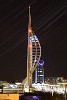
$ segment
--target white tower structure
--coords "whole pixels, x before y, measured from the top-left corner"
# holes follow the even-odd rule
[[[30,6],[29,7],[29,17],[28,30],[28,41],[27,54],[27,77],[25,79],[22,83],[22,84],[27,83],[27,87],[30,88],[32,87],[32,75],[37,66],[39,61],[41,57],[41,48],[40,43],[37,37],[34,33],[32,29],[31,23],[31,19]]]
[[[36,35],[33,33],[31,23],[31,19],[30,6],[29,7],[29,18],[28,31],[28,43],[27,56],[27,84],[29,87],[29,89],[32,85],[32,75],[33,73],[36,68],[41,56],[41,48],[40,43]]]

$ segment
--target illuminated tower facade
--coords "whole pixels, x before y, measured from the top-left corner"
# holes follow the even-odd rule
[[[38,64],[40,60],[41,56],[41,48],[40,43],[36,35],[33,33],[31,23],[31,18],[30,9],[30,5],[29,7],[29,17],[28,30],[28,42],[27,55],[27,85],[29,88],[32,87],[32,75]]]
[[[44,83],[44,61],[42,60],[40,60],[37,67],[35,71],[35,83]]]

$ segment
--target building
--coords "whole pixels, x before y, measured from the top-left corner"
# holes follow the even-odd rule
[[[35,83],[44,83],[44,61],[42,60],[40,60],[37,67],[35,71]]]
[[[19,94],[13,94],[15,93],[11,94],[6,93],[4,94],[0,94],[0,100],[19,100]]]
[[[45,77],[45,83],[50,84],[57,84],[59,82],[64,82],[65,79],[62,77]]]

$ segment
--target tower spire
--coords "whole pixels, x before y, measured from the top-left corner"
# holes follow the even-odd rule
[[[30,9],[30,5],[29,7],[29,25],[31,28],[31,16]]]
[[[32,32],[31,21],[31,16],[30,9],[30,5],[29,7],[29,21],[28,28],[28,32],[31,33]]]

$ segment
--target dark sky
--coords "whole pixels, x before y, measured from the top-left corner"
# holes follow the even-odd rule
[[[21,81],[26,77],[26,73],[27,69],[26,70],[27,62],[27,39],[28,17],[28,8],[29,4],[31,7],[32,23],[32,27],[34,32],[37,36],[39,39],[42,49],[42,59],[43,59],[45,63],[44,65],[45,73],[45,77],[52,76],[52,77],[61,76],[67,78],[67,9],[65,0],[30,0],[30,3],[28,0],[24,0],[24,3],[23,0],[1,0],[0,3],[0,80],[12,81],[16,81],[17,80]]]

